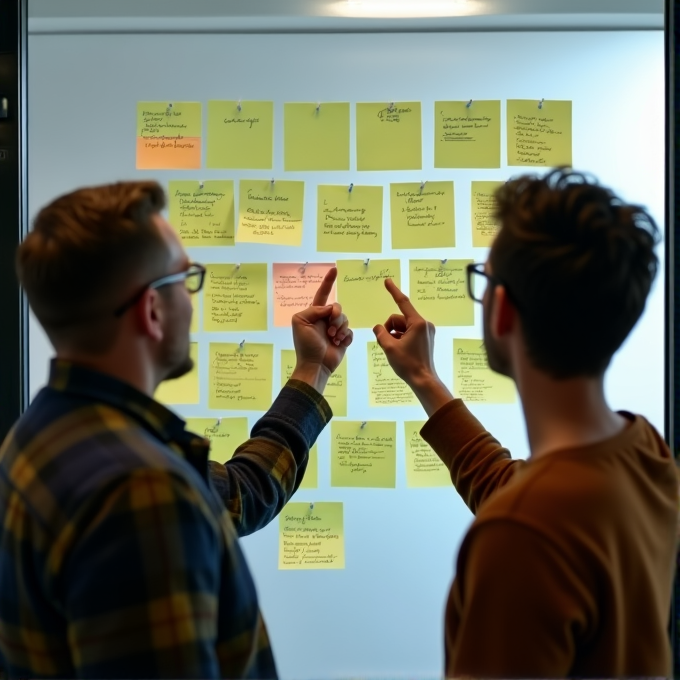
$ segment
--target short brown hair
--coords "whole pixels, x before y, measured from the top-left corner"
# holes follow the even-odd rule
[[[642,314],[659,263],[654,248],[660,240],[655,221],[643,207],[624,203],[614,192],[581,173],[562,168],[541,177],[528,175],[513,179],[498,189],[496,196],[496,216],[501,226],[489,256],[493,275],[507,287],[508,295],[517,307],[530,360],[538,368],[557,378],[601,375]]]
[[[17,274],[33,311],[54,344],[66,340],[87,351],[103,351],[108,334],[101,329],[111,326],[112,311],[132,281],[140,285],[143,279],[164,274],[164,242],[152,218],[165,207],[165,194],[160,185],[154,181],[125,182],[79,189],[56,199],[40,211],[35,219],[32,230],[18,248],[16,259]]]

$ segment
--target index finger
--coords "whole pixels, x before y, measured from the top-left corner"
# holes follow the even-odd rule
[[[314,298],[312,302],[312,306],[325,306],[334,284],[337,276],[337,267],[331,267],[326,274],[315,294]]]
[[[410,301],[410,300],[397,286],[392,279],[388,278],[385,281],[385,287],[391,295],[400,310],[407,320],[411,319],[420,318],[420,315]]]

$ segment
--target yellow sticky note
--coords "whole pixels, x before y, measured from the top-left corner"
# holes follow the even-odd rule
[[[220,463],[224,463],[231,459],[234,452],[238,447],[249,439],[248,419],[244,417],[235,418],[186,418],[186,429],[210,440],[210,459]]]
[[[330,268],[334,267],[335,263],[273,263],[273,287],[274,327],[290,327],[292,316],[310,306],[323,279]],[[336,286],[334,285],[327,300],[327,304],[333,304],[336,300]]]
[[[313,103],[284,103],[284,171],[304,171],[349,170],[350,132],[350,116],[349,103]]]
[[[331,421],[331,487],[391,488],[396,488],[396,423],[385,421]]]
[[[474,302],[467,292],[466,268],[473,260],[455,260],[447,259],[445,262],[441,260],[411,260],[409,264],[410,268],[410,297],[415,307],[424,318],[438,326],[474,326]]]
[[[388,362],[384,352],[376,341],[367,342],[369,402],[369,407],[390,406],[411,406],[418,405],[419,401],[405,382],[395,374]]]
[[[303,503],[289,502],[282,511],[279,517],[279,570],[345,569],[345,553],[342,503],[336,502]]]
[[[267,330],[267,304],[268,296],[266,264],[207,264],[204,298],[204,321],[203,326],[205,331],[240,331]]]
[[[198,343],[191,341],[189,354],[194,363],[193,369],[185,375],[179,378],[165,381],[160,384],[155,393],[155,399],[159,402],[166,405],[183,404],[197,404],[200,400],[199,386],[198,353]]]
[[[272,404],[273,370],[273,344],[267,344],[244,342],[243,347],[238,343],[211,343],[209,347],[209,408],[220,410],[252,410],[267,411]]]
[[[537,100],[507,100],[507,132],[508,166],[521,166],[525,165],[553,167],[563,165],[572,166],[572,101],[545,100],[540,108]]]
[[[272,101],[240,101],[240,111],[238,101],[229,101],[211,100],[208,104],[207,147],[207,167],[222,169],[271,169],[273,165],[273,141],[274,109]]]
[[[352,186],[351,191],[348,186],[319,185],[317,205],[317,252],[355,252],[378,253],[382,251],[383,191],[382,186]]]
[[[202,126],[201,104],[197,102],[146,102],[137,103],[137,126],[136,165],[137,169],[201,169],[201,148]]]
[[[421,106],[420,102],[396,102],[394,103],[358,103],[356,110],[357,169],[361,171],[380,170],[413,170],[422,168],[422,151]]]
[[[239,199],[239,222],[236,242],[243,242],[297,246],[301,246],[304,196],[304,182],[298,181],[242,180],[240,184]]]
[[[347,358],[345,356],[337,369],[330,377],[323,395],[333,411],[333,415],[337,417],[347,417]],[[283,387],[290,378],[296,365],[296,355],[295,350],[289,350],[283,349],[281,352],[281,386]]]
[[[496,190],[504,183],[500,181],[472,181],[471,186],[471,205],[472,241],[473,247],[490,247],[498,230],[498,224],[494,217],[496,208],[495,195]]]
[[[199,319],[200,311],[200,296],[196,294],[191,296],[192,306],[192,317],[190,327],[190,333],[198,333],[200,328],[200,323]]]
[[[501,164],[501,111],[500,100],[475,100],[471,101],[435,101],[435,168],[499,168]]]
[[[454,186],[452,181],[441,181],[439,182],[413,183],[394,183],[390,185],[391,222],[392,232],[392,249],[442,248],[455,247]]]
[[[370,259],[367,265],[364,260],[341,260],[337,261],[338,275],[337,279],[338,299],[353,328],[372,328],[377,324],[383,324],[391,314],[400,312],[384,285],[385,278],[391,278],[397,286],[401,287],[400,260],[376,260]]]
[[[301,489],[318,489],[318,445],[314,444],[309,452],[308,462],[303,479],[298,488]]]
[[[420,437],[420,432],[426,421],[406,421],[404,425],[406,457],[406,469],[407,487],[414,488],[446,487],[453,486],[449,471],[442,461],[427,443]]]
[[[514,403],[516,399],[516,389],[512,380],[493,371],[489,368],[485,348],[481,339],[454,339],[453,343],[454,391],[455,395],[469,402],[496,404]]]
[[[234,207],[234,185],[232,180],[208,180],[204,181],[170,181],[168,190],[169,198],[169,221],[182,239],[184,246],[233,246],[235,226]]]

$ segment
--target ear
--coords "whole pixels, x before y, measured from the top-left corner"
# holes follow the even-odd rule
[[[509,298],[503,285],[496,285],[493,290],[493,294],[491,310],[490,329],[494,338],[498,339],[510,333],[514,330],[516,323],[516,310]]]
[[[163,329],[163,307],[161,303],[160,294],[157,289],[147,289],[144,294],[135,307],[137,325],[140,332],[144,335],[159,343],[164,337]]]

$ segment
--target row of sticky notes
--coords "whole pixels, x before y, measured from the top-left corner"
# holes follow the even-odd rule
[[[208,350],[208,409],[221,411],[267,411],[272,404],[274,344],[244,342],[238,343],[210,343]],[[477,339],[453,339],[454,394],[467,401],[481,403],[513,403],[517,400],[513,381],[490,370],[482,341]],[[417,406],[418,402],[406,384],[394,374],[377,343],[372,341],[366,347],[368,377],[369,407]],[[197,342],[190,345],[190,351],[194,364],[193,370],[181,378],[163,382],[155,394],[158,401],[168,404],[201,404],[199,351]],[[336,416],[348,416],[348,387],[347,356],[339,368],[330,379],[325,392],[325,397]],[[281,386],[285,385],[295,368],[295,355],[293,350],[281,350]]]
[[[439,168],[499,168],[501,164],[501,100],[480,100],[476,101],[434,101],[434,167]],[[214,101],[207,105],[207,167],[218,169],[273,169],[274,105],[271,101]],[[284,103],[284,171],[350,171],[350,103]],[[358,171],[422,170],[422,129],[421,102],[356,103],[356,160]],[[201,103],[144,101],[137,104],[137,169],[201,169],[203,121]],[[507,165],[553,166],[572,164],[572,101],[542,100],[507,100]]]
[[[233,180],[184,181],[169,181],[169,219],[186,246],[234,246],[235,242],[301,246],[303,230],[304,181],[241,180],[239,184],[238,232],[235,228],[235,193]],[[383,186],[346,185],[317,185],[317,252],[381,253],[383,249]],[[456,246],[454,186],[452,180],[417,183],[390,183],[391,244],[393,249],[447,248]],[[472,240],[474,247],[489,247],[496,231],[494,192],[504,183],[500,181],[472,181],[470,193]]]

